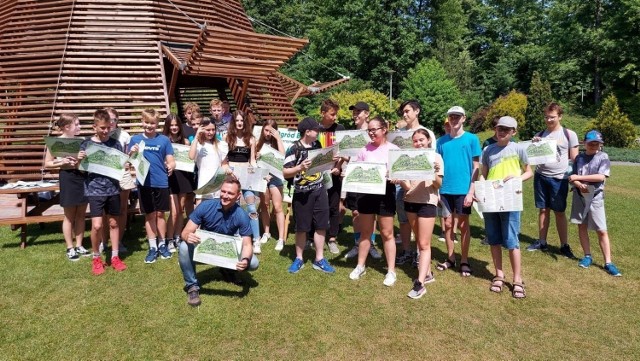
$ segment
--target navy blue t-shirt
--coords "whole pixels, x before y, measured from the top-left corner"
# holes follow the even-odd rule
[[[222,206],[220,199],[208,199],[202,201],[189,216],[189,219],[204,230],[218,233],[228,235],[252,236],[253,235],[250,225],[250,219],[248,215],[238,204],[234,204],[228,212],[224,212]]]

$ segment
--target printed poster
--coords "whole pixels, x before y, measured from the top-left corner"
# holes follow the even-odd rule
[[[197,195],[202,195],[214,193],[220,190],[224,180],[226,178],[226,174],[223,168],[219,167],[216,172],[210,180],[201,187],[195,190],[194,193]]]
[[[84,139],[79,137],[66,138],[58,137],[44,137],[46,145],[53,157],[63,158],[67,157],[71,157],[76,158],[80,150],[80,146]]]
[[[326,148],[314,149],[308,151],[308,157],[311,161],[311,167],[305,172],[309,174],[314,174],[318,172],[323,172],[329,170],[333,168],[335,164],[334,157],[336,157],[338,152],[338,144]]]
[[[401,149],[397,150],[393,149],[389,149],[389,160],[388,164],[389,170],[389,179],[408,180],[435,180],[435,171],[433,165],[435,161],[435,150],[426,148],[417,149],[412,147],[411,149]]]
[[[116,149],[99,144],[89,142],[85,150],[87,156],[79,163],[79,169],[87,172],[100,174],[120,181],[123,178],[125,170],[124,165],[127,161],[129,157],[127,155]]]
[[[242,238],[238,236],[225,235],[200,229],[197,229],[195,233],[200,239],[200,243],[195,248],[193,258],[194,261],[221,267],[236,270],[236,264],[240,259],[242,244]]]
[[[544,139],[537,142],[527,141],[520,142],[519,144],[526,151],[528,159],[528,163],[531,165],[537,165],[549,163],[558,163],[557,142],[555,139]]]
[[[402,131],[392,131],[387,134],[387,141],[396,145],[401,149],[414,149],[412,137],[415,130],[404,130]],[[434,141],[436,140],[431,140]]]
[[[387,169],[386,164],[382,163],[362,162],[350,162],[347,166],[341,189],[345,192],[348,192],[383,195],[386,193],[386,177]]]
[[[347,130],[343,131],[336,131],[335,134],[336,141],[339,145],[339,149],[338,154],[342,157],[355,157],[370,140],[370,138],[366,130]]]
[[[513,178],[506,182],[499,180],[478,181],[474,182],[475,188],[475,194],[478,204],[479,211],[483,213],[523,211],[522,178]]]
[[[277,150],[266,144],[264,144],[260,151],[260,157],[257,163],[260,168],[268,169],[271,174],[283,180],[284,180],[283,173],[283,169],[285,156]]]
[[[138,152],[134,153],[128,160],[134,167],[136,171],[136,178],[140,185],[144,185],[146,179],[149,171],[150,165],[149,161],[144,157],[145,142],[141,140],[138,144]]]
[[[189,154],[190,146],[182,144],[172,143],[172,145],[174,152],[174,157],[176,164],[175,169],[193,173],[195,168],[195,161],[190,159]]]
[[[269,170],[266,168],[253,167],[248,165],[248,162],[247,165],[240,165],[236,164],[232,167],[233,171],[233,175],[237,178],[240,183],[243,190],[250,190],[258,192],[266,192],[267,182],[265,178],[269,175]]]

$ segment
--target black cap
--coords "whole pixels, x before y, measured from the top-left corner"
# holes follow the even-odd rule
[[[354,109],[361,111],[364,110],[369,111],[369,106],[367,103],[363,102],[357,102],[356,104],[351,106],[347,109],[351,110],[355,110]]]
[[[320,125],[314,118],[310,117],[307,117],[300,121],[297,128],[301,135],[301,136],[305,136],[304,135],[307,130],[318,130],[320,129]]]

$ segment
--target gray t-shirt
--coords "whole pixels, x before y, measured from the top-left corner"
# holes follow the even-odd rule
[[[558,153],[557,162],[547,163],[536,166],[536,172],[544,176],[559,179],[567,178],[567,170],[569,167],[569,160],[568,153],[570,148],[578,147],[579,143],[578,138],[574,131],[567,129],[568,137],[565,135],[564,128],[559,128],[561,129],[551,132],[547,130],[543,131],[540,137],[544,139],[555,139],[557,143]]]
[[[607,153],[600,151],[593,155],[588,155],[584,153],[581,153],[577,156],[573,165],[573,174],[582,175],[589,175],[600,174],[610,177],[610,161]],[[603,198],[604,182],[581,182],[590,185],[595,186],[594,199],[598,199]]]

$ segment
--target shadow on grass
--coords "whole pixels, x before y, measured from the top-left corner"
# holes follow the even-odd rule
[[[259,283],[254,279],[250,272],[238,272],[230,270],[224,270],[217,267],[208,268],[197,273],[197,278],[201,286],[200,293],[208,295],[216,295],[228,297],[245,297],[249,292],[251,288],[258,287]],[[224,289],[211,288],[209,287],[205,288],[204,285],[215,282],[213,281],[220,281],[233,284],[242,287],[240,291],[235,291]]]

